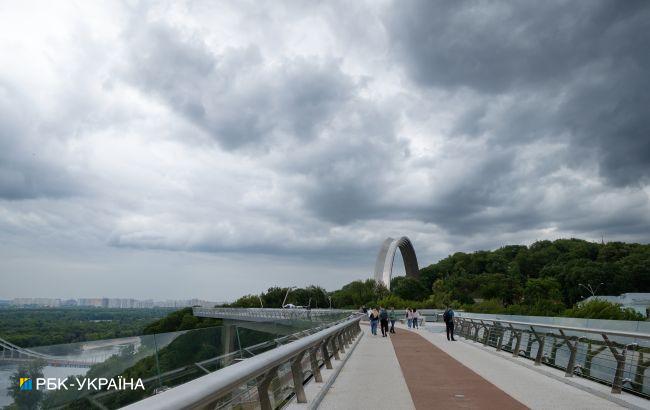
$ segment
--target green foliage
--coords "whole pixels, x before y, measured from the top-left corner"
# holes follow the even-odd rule
[[[600,244],[577,239],[560,239],[555,241],[538,241],[529,246],[508,246],[489,252],[481,251],[469,254],[459,252],[421,270],[424,283],[432,282],[432,294],[427,300],[431,304],[440,305],[454,301],[462,303],[470,311],[496,313],[556,315],[561,314],[563,310],[590,295],[580,284],[598,286],[598,294],[616,295],[628,292],[650,292],[650,245],[628,244],[619,242]],[[478,304],[473,303],[478,299],[484,299]],[[613,318],[620,316],[613,312]]]
[[[579,304],[572,309],[568,309],[564,312],[564,316],[569,317],[584,318],[601,319],[630,320],[635,321],[644,320],[644,316],[630,308],[622,308],[620,304],[613,303],[603,300],[596,299],[585,303]]]
[[[42,370],[45,364],[37,362],[32,362],[27,365],[21,365],[14,374],[11,375],[9,379],[9,393],[13,399],[13,408],[30,410],[40,408],[39,404],[43,398],[45,392],[36,389],[36,379],[44,377]],[[33,388],[31,391],[21,391],[19,385],[20,378],[32,378]]]
[[[339,290],[335,291],[331,293],[333,307],[340,308],[358,308],[363,305],[368,306],[376,306],[378,301],[391,294],[382,283],[377,283],[372,279],[368,279],[364,281],[354,281],[344,286]]]
[[[547,277],[548,278],[532,278],[527,280],[524,290],[524,304],[531,305],[538,304],[545,300],[556,301],[556,302],[561,300],[560,285],[556,279]]]
[[[420,301],[425,299],[429,293],[427,288],[418,280],[411,277],[400,276],[392,278],[391,282],[391,293],[403,299]]]
[[[0,337],[22,347],[42,346],[113,338],[128,337],[141,334],[146,325],[166,315],[171,310],[162,308],[148,309],[116,309],[94,308],[2,308],[0,312]]]
[[[294,288],[287,294],[288,288],[272,287],[258,295],[246,295],[241,297],[231,304],[223,305],[230,307],[256,308],[261,307],[260,302],[260,297],[265,308],[281,308],[285,295],[287,295],[286,304],[291,304],[314,308],[324,308],[329,307],[328,293],[323,287],[312,285],[305,288]]]
[[[192,308],[188,307],[174,312],[172,312],[165,317],[150,324],[145,327],[142,334],[162,333],[202,328],[220,325],[223,322],[219,319],[195,317],[192,312]]]

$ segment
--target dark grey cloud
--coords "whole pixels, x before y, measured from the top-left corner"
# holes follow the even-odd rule
[[[280,63],[270,64],[255,46],[228,49],[221,53],[211,52],[200,38],[183,38],[181,33],[165,25],[144,26],[133,33],[134,39],[131,49],[132,64],[129,69],[129,81],[146,91],[156,95],[191,121],[205,130],[227,150],[260,145],[265,147],[281,138],[294,138],[297,143],[312,139],[328,120],[353,94],[355,87],[354,81],[340,70],[335,59],[321,60],[298,57],[283,59]]]
[[[47,197],[60,198],[82,193],[81,187],[64,163],[60,162],[59,147],[55,139],[54,144],[48,143],[47,138],[57,139],[58,135],[43,127],[43,123],[39,119],[39,112],[34,109],[35,103],[28,98],[21,90],[0,80],[0,199],[19,200]]]
[[[513,144],[542,138],[571,140],[574,164],[580,164],[593,153],[598,157],[601,175],[611,184],[617,186],[635,184],[650,178],[650,78],[647,74],[650,70],[650,4],[642,1],[619,2],[615,1],[575,2],[568,1],[491,3],[478,1],[454,2],[412,1],[395,3],[386,19],[395,55],[413,80],[423,86],[449,90],[472,89],[485,99],[459,118],[455,131],[471,135],[488,134],[498,143]],[[493,113],[492,121],[486,121],[486,113],[498,110],[493,105],[501,100],[507,106],[501,112]]]

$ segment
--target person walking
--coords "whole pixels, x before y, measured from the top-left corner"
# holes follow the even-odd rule
[[[379,315],[381,328],[382,336],[383,337],[387,337],[388,335],[388,320],[389,316],[388,313],[384,307],[380,307]]]
[[[389,332],[394,334],[395,332],[394,326],[396,319],[396,314],[393,306],[392,308],[391,306],[389,314],[390,328]]]
[[[453,320],[454,316],[454,312],[448,305],[443,315],[443,319],[446,325],[446,333],[448,341],[455,341],[454,336],[454,324]]]
[[[407,308],[406,313],[407,324],[408,328],[411,328],[412,326],[412,312],[410,308]]]
[[[376,336],[377,334],[377,325],[379,321],[379,314],[376,308],[373,308],[369,313],[370,325],[371,329],[371,333]]]
[[[418,329],[419,329],[419,321],[420,315],[418,311],[417,313],[417,309],[414,308],[412,312],[413,320],[413,328]]]

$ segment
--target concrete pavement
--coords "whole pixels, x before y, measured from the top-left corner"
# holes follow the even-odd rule
[[[318,409],[333,410],[343,409],[366,410],[388,409],[401,410],[414,410],[415,407],[404,378],[392,344],[389,338],[383,338],[379,332],[379,336],[373,336],[367,326],[362,326],[365,334],[322,402]]]

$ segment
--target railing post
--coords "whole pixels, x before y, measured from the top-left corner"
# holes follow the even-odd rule
[[[533,327],[534,326],[530,326],[533,335],[538,343],[538,348],[534,364],[539,367],[541,364],[543,352],[545,339],[545,336],[539,336]]]
[[[479,324],[472,321],[472,322],[474,325],[474,342],[478,342],[478,336],[480,328]]]
[[[328,337],[323,343],[321,348],[324,362],[327,369],[331,369],[333,368],[328,350],[328,346],[330,342],[331,338],[332,337]]]
[[[294,358],[291,363],[291,369],[296,399],[298,403],[306,403],[307,401],[303,385],[304,376],[302,366],[302,360],[307,350],[304,350]]]
[[[259,402],[262,410],[273,410],[269,393],[269,387],[272,380],[276,377],[278,368],[276,367],[263,374],[257,384]]]
[[[331,340],[333,353],[335,361],[336,360],[340,360],[340,356],[339,354],[340,348],[338,338],[339,334],[338,333],[333,336]]]
[[[311,369],[314,379],[314,381],[318,383],[322,383],[323,381],[319,365],[318,366],[317,353],[321,347],[320,343],[319,345],[309,350],[309,356]]]
[[[515,346],[512,352],[512,356],[514,357],[518,357],[521,344],[521,340],[523,335],[523,331],[516,331],[514,327],[510,324],[509,324],[511,331],[515,336],[516,340]]]
[[[490,332],[490,330],[486,324],[482,321],[481,321],[484,331],[482,344],[487,345],[488,343]]]
[[[632,385],[633,388],[638,391],[642,391],[644,379],[644,375],[647,369],[650,365],[650,361],[644,360],[644,351],[637,348],[638,356],[635,375]]]
[[[577,345],[579,341],[575,336],[571,338],[567,337],[562,329],[558,329],[570,351],[570,356],[568,361],[567,368],[565,373],[565,377],[573,377],[574,367],[575,369],[575,363],[577,351]],[[571,343],[570,339],[574,339],[575,341]]]
[[[504,336],[504,330],[503,328],[499,323],[497,327],[499,332],[498,334],[496,350],[499,351],[502,349],[503,338]]]
[[[615,372],[614,381],[613,379],[611,394],[620,394],[622,390],[622,386],[623,372],[625,363],[626,349],[623,349],[622,353],[618,352],[613,343],[608,339],[607,335],[603,333],[602,336],[604,340],[617,362],[617,366]]]

